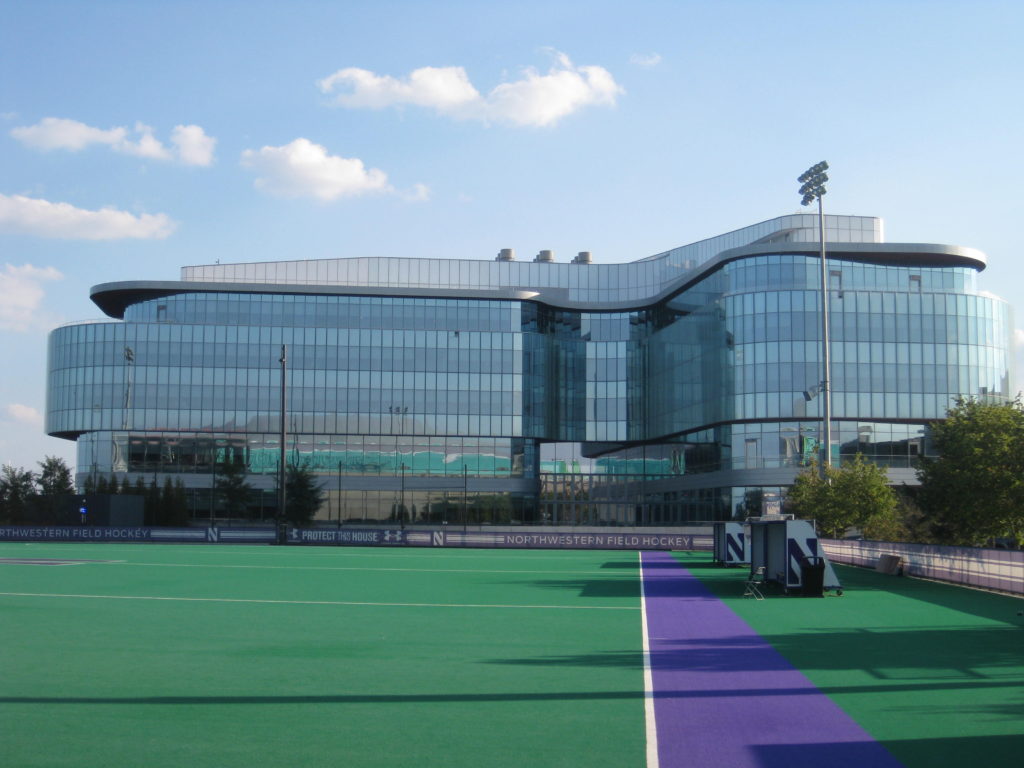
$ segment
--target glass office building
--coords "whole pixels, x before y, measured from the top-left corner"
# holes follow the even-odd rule
[[[792,482],[819,445],[822,398],[812,395],[822,378],[818,216],[797,213],[628,263],[596,265],[585,252],[565,263],[543,250],[533,261],[517,261],[510,250],[491,260],[355,258],[184,267],[179,281],[127,281],[94,286],[91,298],[111,319],[59,327],[49,335],[47,433],[78,441],[77,482],[100,475],[161,482],[168,476],[184,480],[195,516],[217,516],[216,465],[236,458],[245,462],[255,489],[252,516],[273,516],[281,434],[281,346],[287,347],[286,456],[313,470],[327,493],[320,519],[355,521],[657,525],[726,519],[758,512]],[[956,395],[1009,398],[1013,387],[1010,306],[976,287],[984,254],[960,246],[885,243],[877,218],[830,216],[826,218],[832,361],[832,454],[839,462],[860,452],[887,468],[893,482],[915,483],[914,459],[929,450],[926,423],[942,416]]]

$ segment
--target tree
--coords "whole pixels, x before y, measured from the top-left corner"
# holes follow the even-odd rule
[[[841,536],[852,523],[851,518],[846,515],[846,510],[837,506],[835,496],[827,479],[823,478],[816,461],[812,461],[808,469],[798,475],[785,497],[786,510],[800,518],[816,520],[820,532],[831,537]],[[826,471],[830,474],[836,470],[830,468]]]
[[[922,509],[919,501],[921,486],[909,486],[905,485],[895,488],[900,502],[900,514],[902,525],[903,540],[908,542],[921,543],[937,543],[934,520]]]
[[[162,523],[171,526],[181,526],[187,524],[189,515],[186,491],[183,482],[180,478],[176,478],[173,483],[168,475],[165,479],[161,496],[161,513],[163,517]]]
[[[36,481],[39,487],[40,494],[44,496],[61,496],[75,493],[71,472],[62,458],[47,455],[42,462],[37,462],[41,470]]]
[[[0,471],[0,520],[13,523],[19,522],[26,518],[36,497],[35,476],[32,472],[12,465],[4,465]]]
[[[165,511],[162,497],[154,475],[149,484],[145,489],[144,498],[145,519],[147,525],[162,525],[165,521]]]
[[[944,420],[931,424],[931,438],[939,456],[923,458],[918,473],[921,482],[920,503],[934,521],[934,531],[941,542],[963,545],[980,545],[993,538],[1006,537],[1014,539],[1018,546],[1024,544],[1024,409],[1019,398],[1011,402],[1000,402],[971,398],[958,398]]]
[[[225,510],[228,517],[241,517],[246,516],[253,489],[247,482],[247,470],[246,465],[242,457],[236,454],[230,459],[218,464],[215,482],[215,486],[224,501]]]
[[[900,507],[898,496],[888,484],[885,471],[858,454],[840,467],[828,467],[823,479],[816,463],[799,475],[786,497],[787,508],[801,518],[815,520],[821,534],[840,539],[850,527],[859,528],[868,538],[894,540],[901,538]]]
[[[38,490],[37,504],[39,513],[39,520],[48,524],[56,523],[58,519],[58,513],[62,498],[75,492],[70,469],[60,457],[46,456],[43,461],[39,462],[40,471],[35,480]]]
[[[744,495],[744,501],[738,505],[735,516],[741,519],[750,516],[758,516],[762,513],[764,494],[763,490],[759,488],[753,488],[747,490]]]
[[[288,465],[285,484],[286,496],[286,519],[293,524],[300,524],[305,523],[312,519],[324,501],[324,493],[313,474],[305,463]]]

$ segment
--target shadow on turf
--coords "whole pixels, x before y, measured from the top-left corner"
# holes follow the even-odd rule
[[[1018,617],[1018,612],[1024,611],[1024,599],[1014,596],[974,589],[957,585],[915,578],[890,576],[860,567],[839,565],[836,570],[840,578],[850,590],[886,592],[985,619],[1024,627],[1024,620]]]
[[[939,767],[944,766],[962,766],[975,764],[1001,766],[1020,764],[1024,739],[1020,735],[974,737],[934,737],[912,740],[889,740],[882,743],[891,754],[906,765]],[[790,768],[794,766],[828,766],[837,752],[849,760],[848,765],[870,766],[873,743],[826,743],[813,744],[773,744],[752,746],[758,765],[764,768]]]
[[[638,571],[640,566],[637,560],[619,560],[615,561],[607,561],[599,567],[605,569],[617,569]],[[655,562],[645,562],[644,565],[645,570],[665,568],[674,568],[678,567],[678,563],[657,561]]]
[[[536,580],[529,583],[535,586],[546,589],[566,589],[576,591],[581,597],[596,598],[636,598],[640,596],[640,583],[638,578],[634,576],[627,578],[611,578],[605,577],[594,579],[552,579]]]
[[[898,577],[877,573],[873,569],[835,564],[837,573],[845,591],[873,591],[891,593],[972,615],[1017,626],[1024,626],[1024,617],[1018,617],[1017,613],[1024,610],[1024,600],[1017,596],[979,590],[946,583],[908,577]],[[724,567],[696,553],[684,553],[676,564],[693,572],[720,598],[739,597],[743,592],[742,583],[749,571],[745,565],[735,568]],[[672,562],[666,562],[661,567],[672,567]],[[645,570],[652,566],[645,562]],[[781,594],[781,590],[774,590],[774,594]]]
[[[604,577],[592,579],[575,578],[534,580],[529,584],[546,589],[564,589],[576,591],[581,597],[598,598],[639,598],[641,594],[641,585],[638,575],[624,578]],[[695,598],[681,580],[661,579],[644,583],[644,593],[649,597],[686,597],[690,599],[719,600],[719,598],[710,594]]]
[[[991,592],[944,583],[909,577],[897,577],[880,574],[868,569],[851,566],[840,566],[838,570],[841,579],[855,589],[870,589],[896,593],[902,596],[983,618],[1023,626],[1024,620],[1018,617],[1018,612],[1024,611],[1024,601],[1021,597]]]
[[[630,691],[571,691],[410,694],[346,694],[239,696],[218,695],[198,696],[127,696],[121,697],[75,696],[60,697],[48,696],[0,696],[0,704],[25,705],[52,705],[57,704],[190,706],[197,705],[363,704],[466,702],[475,703],[518,701],[613,700],[645,699],[643,690]],[[807,696],[809,688],[747,689],[730,688],[719,690],[663,690],[652,693],[654,699],[693,699],[746,696]],[[841,693],[872,693],[882,691],[924,691],[940,689],[944,691],[981,687],[1019,687],[1019,683],[987,683],[937,685],[929,684],[878,687],[874,686],[825,687],[816,689],[826,694]],[[1005,711],[998,713],[1015,722],[1019,720],[1019,708],[1011,706]]]
[[[649,661],[653,670],[688,670],[700,672],[737,672],[762,673],[790,668],[778,653],[787,658],[799,658],[802,670],[862,671],[879,681],[877,685],[854,685],[823,689],[827,693],[876,693],[902,690],[946,692],[972,688],[1024,689],[1024,657],[1021,631],[1011,628],[930,627],[901,630],[854,629],[842,631],[770,635],[771,648],[763,640],[747,636],[693,641],[653,638]],[[643,668],[642,655],[637,652],[608,652],[604,653],[500,659],[493,659],[486,663],[532,666],[573,666]],[[1004,703],[997,714],[1024,718],[1024,700]],[[878,659],[878,667],[858,664],[863,659]]]
[[[856,766],[868,768],[883,759],[885,766],[899,765],[896,761],[881,749],[878,742],[869,740],[858,742],[845,741],[841,742],[752,744],[748,747],[756,757],[756,765],[760,768],[792,768],[796,766]]]
[[[591,579],[573,578],[536,580],[531,583],[535,586],[547,589],[565,589],[577,591],[581,597],[600,598],[620,598],[639,597],[641,593],[640,586],[638,564],[619,561],[607,561],[601,568],[629,570],[635,573],[631,576],[619,578],[608,576]],[[645,583],[644,588],[646,596],[662,598],[683,597],[690,599],[718,600],[721,595],[696,598],[682,580],[660,578]],[[710,570],[725,571],[725,578],[732,582],[738,577],[747,578],[748,569],[725,569],[720,565],[709,562],[688,563],[684,566],[690,570]],[[650,561],[644,563],[644,571],[651,572],[662,570],[680,570],[681,564],[675,561]],[[765,594],[779,594],[782,590],[771,583],[764,587]],[[702,573],[702,580],[707,581]]]
[[[519,701],[606,700],[644,699],[644,691],[566,691],[562,692],[526,692],[443,694],[346,694],[251,696],[217,696],[81,697],[0,697],[0,704],[147,705],[178,706],[239,704],[243,705],[322,704],[378,704],[406,703],[411,704],[461,702],[477,703]]]

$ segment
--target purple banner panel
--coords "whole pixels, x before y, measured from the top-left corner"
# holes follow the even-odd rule
[[[658,754],[662,766],[727,766],[735,768],[896,768],[901,764],[834,703],[668,553],[654,552],[642,554],[642,571]]]
[[[306,529],[298,528],[289,528],[287,534],[287,544],[320,545],[351,546],[394,546],[411,545],[430,546],[429,538],[423,542],[410,541],[410,532],[401,529],[367,528]]]
[[[312,529],[288,528],[288,544],[336,545],[347,546],[407,546],[526,549],[683,550],[707,547],[709,543],[707,536],[659,532],[641,533],[568,532],[564,531],[534,532],[512,529],[463,530],[430,529],[360,528]]]
[[[477,532],[445,532],[445,546],[454,547],[566,549],[591,549],[634,550],[674,549],[685,550],[692,549],[694,536],[689,534],[653,533],[617,533],[527,532],[499,529]]]
[[[296,545],[451,547],[466,548],[636,550],[677,550],[710,549],[712,537],[700,534],[655,531],[600,532],[564,529],[534,531],[515,528],[488,528],[484,530],[375,527],[309,528],[288,527],[286,543]],[[1,526],[0,541],[136,541],[178,543],[276,543],[276,529],[269,527],[203,527]]]
[[[98,541],[102,542],[125,541],[178,543],[271,543],[277,539],[274,528],[161,527],[65,526],[40,527],[24,526],[1,526],[0,531],[0,541]]]
[[[22,526],[0,526],[0,540],[9,541],[151,541],[152,528],[142,527],[65,526],[42,527]]]
[[[277,530],[272,527],[256,528],[212,527],[205,530],[207,535],[207,541],[211,543],[277,543]]]

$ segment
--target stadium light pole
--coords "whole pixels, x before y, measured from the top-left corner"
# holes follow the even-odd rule
[[[828,176],[825,172],[829,167],[827,162],[823,161],[814,165],[797,178],[801,185],[799,191],[802,196],[802,205],[807,206],[817,199],[818,207],[820,254],[820,273],[822,341],[822,371],[821,392],[823,396],[822,419],[822,439],[820,469],[823,478],[827,477],[827,468],[831,466],[831,401],[829,311],[825,231],[822,198],[826,191],[825,184],[828,180]]]
[[[127,430],[129,426],[132,402],[133,375],[135,359],[135,353],[131,346],[125,346],[123,351],[125,368],[125,376],[126,386],[123,403],[122,430]]]
[[[404,503],[405,497],[405,471],[407,468],[404,462],[400,463],[401,481],[401,485],[399,510],[400,527],[404,530],[405,516],[405,507]]]
[[[285,518],[286,492],[286,439],[287,435],[286,404],[287,346],[282,344],[279,361],[281,370],[280,399],[280,435],[278,481],[278,515],[279,523],[284,522]]]

